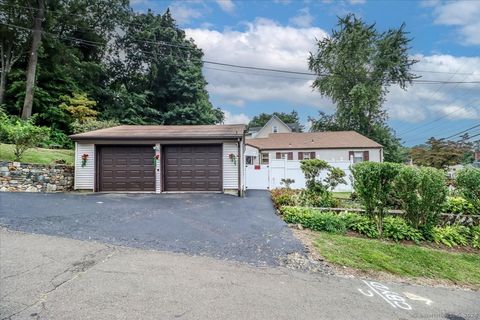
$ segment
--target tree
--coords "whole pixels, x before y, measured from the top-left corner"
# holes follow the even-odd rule
[[[72,97],[68,96],[63,96],[61,97],[64,102],[60,106],[60,108],[68,112],[73,119],[81,124],[82,123],[92,120],[96,120],[98,112],[92,108],[96,106],[97,102],[88,98],[87,94],[83,93],[74,93]]]
[[[249,128],[256,127],[262,127],[274,116],[276,116],[286,124],[295,124],[300,132],[302,132],[304,127],[300,123],[298,112],[293,110],[289,113],[281,112],[274,112],[270,114],[268,113],[262,113],[253,117],[250,121],[248,125]]]
[[[115,82],[119,87],[124,86],[127,92],[145,96],[147,100],[147,107],[146,112],[156,116],[147,118],[150,123],[173,124],[214,124],[223,121],[223,113],[220,109],[212,107],[206,88],[207,83],[202,74],[202,62],[203,52],[195,44],[192,39],[187,39],[184,31],[177,26],[169,10],[162,15],[156,15],[149,11],[144,14],[133,14],[125,27],[125,34],[118,37],[116,42],[118,53],[117,58],[112,61],[112,65],[118,70]],[[136,112],[142,119],[141,109]]]
[[[451,165],[460,164],[465,157],[465,153],[471,153],[471,144],[463,140],[458,142],[454,141],[449,141],[440,139],[436,139],[432,137],[422,146],[418,146],[411,148],[410,155],[414,164],[425,166],[430,166],[439,169],[444,169]]]
[[[311,86],[325,96],[329,96],[336,105],[336,113],[330,116],[321,113],[321,120],[312,126],[312,130],[327,128],[331,130],[354,130],[384,145],[385,149],[385,160],[398,160],[397,152],[401,144],[392,131],[386,124],[387,114],[383,107],[388,90],[391,85],[397,85],[403,89],[416,77],[410,71],[411,66],[417,61],[410,59],[407,50],[410,41],[407,37],[404,24],[397,29],[390,29],[385,32],[376,31],[374,24],[368,25],[351,13],[343,18],[339,18],[338,29],[332,31],[332,35],[317,42],[317,51],[309,56],[309,68],[318,75]]]
[[[28,5],[28,1],[8,0],[0,0],[0,6],[2,13],[0,16],[0,97],[0,105],[4,102],[7,78],[13,67],[16,63],[24,54],[25,49],[29,36],[29,30],[24,30],[30,27],[30,22],[32,19],[30,12],[26,10],[21,11],[16,7],[19,5]],[[15,28],[14,26],[19,26],[25,29]]]
[[[45,0],[37,0],[37,12],[34,19],[31,46],[28,56],[27,76],[26,83],[25,97],[22,112],[22,119],[27,119],[31,117],[33,104],[33,99],[35,82],[36,72],[38,57],[38,50],[41,44],[41,40],[43,31],[42,23],[45,16]]]

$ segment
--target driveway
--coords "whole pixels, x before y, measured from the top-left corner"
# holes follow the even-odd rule
[[[275,213],[267,191],[249,191],[245,198],[241,198],[222,194],[164,194],[160,195],[132,194],[78,194],[0,193],[0,224],[11,229],[32,233],[62,236],[82,240],[95,240],[111,244],[208,256],[228,260],[233,260],[258,265],[277,265],[291,252],[304,252],[304,247],[292,234],[288,227]]]

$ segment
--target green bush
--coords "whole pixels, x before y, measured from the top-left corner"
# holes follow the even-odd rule
[[[425,167],[419,167],[403,166],[398,172],[394,182],[396,196],[398,197],[405,212],[404,218],[413,226],[417,228],[423,225],[436,225],[438,221],[438,217],[446,198],[447,192],[446,181],[444,172],[435,168]]]
[[[340,216],[345,222],[347,229],[357,232],[371,238],[378,238],[378,231],[374,222],[367,216],[356,213],[349,212],[345,212],[340,214]]]
[[[383,220],[385,216],[390,194],[392,193],[394,186],[393,182],[397,174],[401,167],[399,164],[391,163],[362,162],[352,166],[352,173],[355,181],[353,186],[358,197],[365,208],[367,214],[375,221],[379,235],[382,236],[383,228]]]
[[[460,192],[468,201],[474,205],[476,213],[480,213],[480,168],[467,167],[457,172],[456,183],[457,187]]]
[[[104,120],[88,119],[87,121],[81,122],[77,120],[73,121],[71,125],[72,132],[76,134],[90,131],[108,128],[113,127],[120,125],[119,121],[113,120]]]
[[[467,246],[469,241],[470,232],[468,228],[463,226],[457,225],[450,225],[452,226],[437,227],[433,227],[432,232],[433,241],[437,243],[443,244],[449,247],[460,246]]]
[[[312,207],[322,207],[333,208],[339,206],[339,199],[334,198],[331,192],[325,191],[313,191],[306,189],[308,190],[302,190],[299,196],[299,205],[303,206]]]
[[[312,230],[319,231],[324,231],[332,233],[345,233],[346,229],[346,225],[344,220],[338,215],[330,212],[321,212],[317,210],[309,208],[295,207],[284,207],[282,211],[284,219],[287,223],[301,224],[303,227],[308,228]]]
[[[473,204],[471,203],[466,199],[462,197],[456,196],[458,197],[447,197],[446,202],[443,207],[442,211],[446,213],[459,214],[467,215],[470,214],[475,214],[475,208]]]
[[[47,140],[50,133],[50,129],[46,127],[35,126],[32,120],[6,119],[0,123],[0,132],[3,140],[7,143],[14,144],[14,151],[15,161],[20,161],[25,151],[31,148],[39,146]]]
[[[471,246],[474,248],[480,248],[480,225],[476,226],[474,226],[470,228],[470,230]]]
[[[50,134],[48,139],[42,143],[43,146],[47,148],[56,149],[73,149],[74,145],[73,141],[66,134],[61,131],[57,130],[52,130]]]
[[[404,240],[409,240],[413,241],[417,243],[423,240],[422,233],[408,224],[405,220],[400,217],[389,216],[384,219],[383,230],[383,237],[397,241]]]
[[[271,190],[271,194],[272,200],[276,208],[279,208],[283,206],[294,206],[299,204],[299,191],[286,188],[276,188],[278,189],[273,189]]]

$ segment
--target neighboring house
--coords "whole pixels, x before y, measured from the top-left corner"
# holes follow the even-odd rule
[[[297,133],[281,133],[271,134],[264,138],[256,138],[246,140],[246,165],[267,164],[273,159],[302,160],[315,158],[324,160],[329,162],[350,161],[354,163],[365,161],[383,162],[383,147],[376,142],[354,131],[339,131],[335,132],[319,132]]]
[[[83,189],[101,192],[150,192],[154,193],[169,192],[222,192],[242,195],[244,188],[243,174],[244,164],[244,125],[194,125],[174,126],[146,125],[144,126],[121,126],[72,135],[71,137],[75,142],[75,189]]]
[[[282,121],[278,116],[273,115],[267,123],[262,127],[254,127],[250,128],[246,134],[246,139],[259,138],[266,138],[272,133],[285,133],[298,132],[299,128],[298,124],[287,124]]]

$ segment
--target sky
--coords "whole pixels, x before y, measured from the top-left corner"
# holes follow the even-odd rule
[[[375,23],[379,31],[397,28],[404,22],[411,38],[410,56],[419,61],[413,68],[415,74],[423,79],[467,82],[480,80],[480,0],[456,1],[433,0],[429,1],[331,0],[274,0],[270,1],[200,0],[184,1],[130,0],[134,11],[144,12],[148,9],[161,14],[169,7],[177,22],[204,52],[204,60],[233,64],[304,72],[308,72],[307,58],[315,49],[316,40],[329,36],[336,25],[339,16],[354,13],[368,23]],[[299,113],[302,123],[308,127],[308,118],[317,116],[319,111],[333,113],[336,107],[328,97],[323,97],[311,87],[313,76],[247,70],[223,66],[205,64],[203,72],[208,84],[207,88],[213,105],[225,111],[225,123],[247,123],[254,116],[262,112],[288,112],[295,110]],[[414,83],[404,90],[394,86],[390,87],[384,106],[389,116],[388,122],[405,145],[411,146],[422,143],[430,137],[444,138],[480,123],[480,84],[422,84]]]

